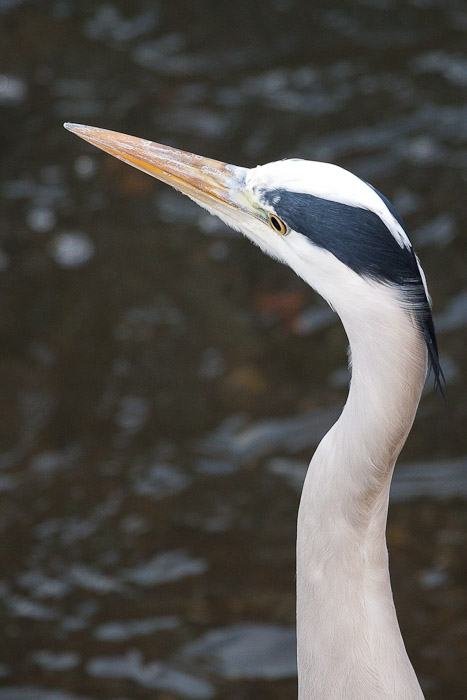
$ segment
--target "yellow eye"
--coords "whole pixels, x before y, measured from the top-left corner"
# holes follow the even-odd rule
[[[269,214],[269,222],[271,226],[275,231],[276,232],[284,236],[287,232],[287,226],[276,216],[272,214]]]

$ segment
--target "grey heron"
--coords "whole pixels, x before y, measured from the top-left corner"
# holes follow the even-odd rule
[[[389,493],[394,464],[412,426],[429,366],[441,390],[442,376],[425,277],[400,217],[388,200],[369,184],[336,165],[297,159],[282,160],[250,169],[231,165],[116,132],[75,124],[65,124],[66,128],[102,150],[174,187],[259,245],[266,253],[288,265],[338,312],[349,340],[352,372],[348,397],[340,417],[322,440],[310,462],[302,492],[297,522],[297,628],[299,700],[419,700],[424,697],[405,648],[393,603],[385,535]]]

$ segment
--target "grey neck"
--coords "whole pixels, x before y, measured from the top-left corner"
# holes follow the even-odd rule
[[[410,430],[420,398],[426,371],[426,353],[420,334],[407,314],[402,311],[396,328],[387,322],[352,335],[352,328],[347,328],[352,354],[352,380],[347,402],[340,418],[323,439],[310,463],[302,494],[298,518],[297,541],[297,618],[299,685],[299,700],[421,700],[423,695],[407,655],[397,621],[390,584],[385,532],[390,485],[394,464]]]

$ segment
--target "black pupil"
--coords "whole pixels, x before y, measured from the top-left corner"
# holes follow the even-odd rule
[[[282,230],[282,226],[280,221],[275,217],[271,217],[271,222],[273,226],[276,230],[280,232]]]

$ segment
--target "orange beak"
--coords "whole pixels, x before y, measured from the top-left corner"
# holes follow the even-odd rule
[[[168,184],[191,198],[199,204],[213,213],[218,215],[235,228],[239,228],[246,214],[264,220],[264,215],[253,207],[250,199],[245,191],[245,177],[248,169],[228,164],[139,138],[120,133],[94,127],[69,123],[65,123],[64,127],[100,149]]]

